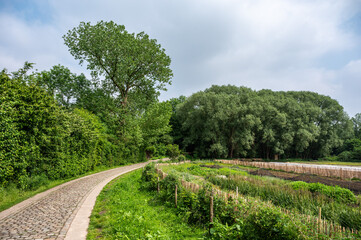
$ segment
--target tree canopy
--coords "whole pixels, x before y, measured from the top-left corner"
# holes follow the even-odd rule
[[[273,158],[277,155],[283,157],[317,158],[329,155],[335,149],[341,147],[345,140],[352,136],[352,125],[350,120],[336,100],[313,92],[275,92],[268,90],[254,91],[248,88],[227,85],[229,86],[215,86],[192,95],[177,107],[174,122],[181,123],[182,147],[187,151],[195,153],[198,157],[226,157],[230,158],[237,157],[252,157]]]
[[[38,73],[36,79],[39,85],[46,89],[50,94],[54,96],[58,103],[66,107],[70,107],[71,105],[78,104],[84,99],[86,95],[90,90],[92,84],[85,76],[84,74],[77,75],[71,72],[68,68],[61,65],[56,65],[51,68],[50,71],[43,71],[40,73]]]
[[[155,99],[159,94],[159,90],[164,90],[166,85],[171,83],[172,72],[169,67],[171,62],[170,57],[166,55],[165,51],[155,39],[150,39],[148,35],[143,32],[136,34],[132,33],[128,33],[123,25],[119,25],[111,21],[107,22],[101,21],[94,25],[87,23],[81,22],[79,26],[71,30],[63,36],[65,43],[68,47],[70,52],[80,63],[87,62],[87,67],[91,72],[93,78],[99,80],[100,75],[105,77],[102,83],[103,87],[115,94],[119,94],[119,100],[123,108],[126,108],[130,102],[136,102],[140,100],[146,100],[147,104]]]

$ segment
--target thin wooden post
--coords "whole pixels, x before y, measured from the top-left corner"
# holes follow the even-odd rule
[[[160,188],[159,177],[157,177],[157,192],[159,193],[160,192]]]
[[[238,185],[236,188],[236,203],[238,204],[239,193],[238,190]]]
[[[177,192],[178,188],[176,184],[175,186],[175,208],[177,208]]]
[[[321,231],[321,227],[322,223],[321,218],[321,206],[319,209],[318,224],[319,230],[319,234]]]
[[[210,198],[210,223],[213,224],[213,219],[214,215],[213,208],[214,207],[213,204],[214,206],[213,199],[213,190],[212,190]]]

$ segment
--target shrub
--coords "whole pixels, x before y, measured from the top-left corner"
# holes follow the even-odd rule
[[[187,160],[186,159],[186,157],[182,154],[180,155],[179,155],[177,159],[179,162]]]
[[[153,164],[149,164],[145,166],[142,172],[141,180],[142,184],[142,189],[148,190],[149,191],[157,189],[158,178],[158,174],[157,174]]]
[[[262,207],[258,211],[251,213],[244,223],[244,239],[253,239],[258,240],[267,239],[271,240],[286,239],[292,240],[297,239],[301,239],[300,233],[295,224],[292,224],[290,219],[284,214],[274,209]]]
[[[338,160],[341,161],[348,161],[352,160],[353,156],[352,157],[352,152],[348,151],[344,151],[338,155]]]
[[[172,159],[170,160],[175,160],[180,154],[181,153],[179,149],[179,146],[175,144],[168,144],[167,147],[167,155]]]
[[[340,186],[329,186],[319,183],[308,183],[301,181],[296,181],[289,184],[291,185],[293,189],[298,190],[300,189],[307,190],[313,193],[321,193],[332,199],[336,200],[337,202],[354,203],[356,202],[356,197],[353,192],[348,189],[339,187]]]

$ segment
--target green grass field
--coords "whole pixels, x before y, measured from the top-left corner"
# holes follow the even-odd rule
[[[140,180],[141,174],[141,170],[137,170],[114,180],[106,186],[98,197],[97,201],[92,213],[87,239],[202,239],[206,231],[205,229],[195,228],[184,223],[181,217],[177,216],[175,210],[159,203],[154,202],[154,197],[156,193],[140,190],[141,185]]]

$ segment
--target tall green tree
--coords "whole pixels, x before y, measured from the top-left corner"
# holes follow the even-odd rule
[[[95,80],[104,75],[102,86],[117,95],[123,109],[126,109],[131,102],[144,102],[148,104],[156,99],[159,94],[159,90],[164,90],[166,85],[171,83],[172,72],[169,67],[171,62],[170,57],[166,55],[165,51],[155,39],[150,39],[148,35],[143,32],[136,34],[132,33],[128,33],[123,25],[119,25],[111,21],[107,22],[101,21],[94,25],[87,23],[81,22],[79,26],[71,30],[63,36],[65,43],[68,47],[70,52],[81,64],[85,61]]]

